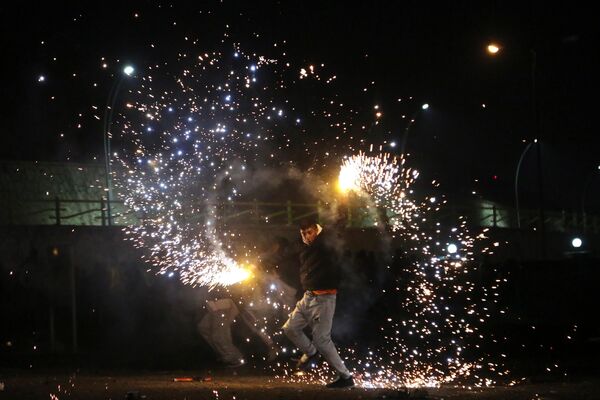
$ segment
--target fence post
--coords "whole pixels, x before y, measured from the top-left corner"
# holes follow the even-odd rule
[[[253,201],[253,206],[256,219],[257,223],[260,223],[259,211],[258,206],[258,202],[255,198]]]
[[[497,209],[495,205],[492,206],[493,216],[493,226],[494,228],[497,227]]]
[[[61,224],[60,205],[60,201],[58,197],[55,197],[55,211],[56,225],[60,225]]]
[[[101,214],[101,222],[102,226],[106,226],[106,219],[105,208],[104,199],[102,196],[100,200]]]
[[[291,200],[287,200],[287,225],[290,226],[293,224],[293,218],[292,209]]]

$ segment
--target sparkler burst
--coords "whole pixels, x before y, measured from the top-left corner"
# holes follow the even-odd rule
[[[222,217],[223,205],[234,200],[244,191],[249,171],[274,139],[273,128],[277,126],[283,114],[282,108],[273,107],[273,97],[262,101],[257,83],[259,70],[275,62],[261,57],[250,57],[235,47],[233,54],[226,56],[220,53],[180,54],[179,61],[184,66],[178,75],[171,75],[164,65],[157,65],[141,78],[140,89],[130,92],[126,110],[118,121],[118,138],[122,151],[116,153],[118,170],[116,178],[126,203],[141,218],[141,225],[126,228],[126,232],[136,245],[149,250],[148,262],[157,267],[160,274],[175,272],[185,284],[213,287],[230,285],[247,279],[248,273],[239,260],[251,257],[251,248],[234,247],[236,233],[229,230],[226,219]]]
[[[354,367],[355,380],[361,387],[434,387],[446,383],[461,381],[466,384],[479,387],[492,385],[498,377],[507,376],[508,372],[493,354],[481,354],[483,345],[496,340],[492,334],[483,332],[481,328],[490,317],[498,312],[498,290],[505,280],[496,278],[490,287],[477,282],[473,274],[476,268],[475,257],[482,253],[492,253],[491,248],[481,245],[486,238],[485,231],[475,237],[469,233],[464,218],[459,218],[456,224],[448,227],[438,217],[442,202],[431,196],[418,203],[410,187],[419,176],[418,171],[405,167],[405,159],[388,154],[360,153],[342,160],[339,177],[339,189],[347,193],[355,193],[377,208],[383,207],[388,211],[391,233],[403,243],[404,257],[391,263],[393,282],[382,290],[382,303],[388,309],[393,310],[377,329],[379,337],[385,338],[385,344],[362,353],[349,349],[344,356],[346,363]],[[303,381],[308,379],[327,380],[327,369],[321,368],[308,375],[295,375],[291,379]]]
[[[114,154],[116,169],[114,176],[122,198],[141,221],[141,225],[128,227],[124,230],[135,245],[150,252],[145,257],[148,263],[158,268],[158,274],[177,274],[185,284],[214,287],[230,285],[242,281],[247,275],[241,263],[255,259],[254,244],[240,244],[239,234],[232,230],[224,211],[228,205],[257,189],[252,174],[271,168],[284,170],[296,159],[314,155],[314,162],[325,166],[342,147],[341,142],[331,145],[326,152],[314,151],[330,140],[337,141],[352,125],[352,117],[333,123],[332,118],[342,118],[345,108],[331,100],[322,103],[303,116],[289,99],[300,96],[289,89],[302,82],[304,96],[306,88],[316,81],[330,87],[335,77],[323,77],[318,66],[296,67],[288,62],[257,55],[244,53],[236,44],[227,52],[206,52],[195,50],[179,53],[176,63],[158,63],[138,77],[138,87],[129,91],[124,109],[115,122],[113,140],[119,150]],[[309,138],[303,124],[308,119],[323,132],[318,139]]]
[[[340,155],[364,147],[365,140],[350,130],[365,131],[365,125],[356,124],[356,111],[348,110],[346,119],[340,100],[325,100],[323,109],[302,116],[286,97],[285,89],[293,83],[322,78],[314,65],[300,71],[300,76],[287,62],[283,68],[276,60],[244,53],[238,46],[230,53],[179,53],[180,72],[173,74],[166,64],[155,65],[141,78],[139,87],[129,92],[126,108],[117,120],[115,177],[122,196],[141,221],[140,225],[125,228],[128,238],[147,252],[146,259],[159,274],[175,274],[186,284],[212,287],[232,285],[248,279],[252,273],[248,264],[257,257],[254,243],[244,243],[223,212],[227,204],[243,196],[253,189],[253,171],[288,165],[295,157],[289,149],[302,146],[304,155],[312,156],[311,174],[326,176],[329,164],[341,162],[338,189],[347,195],[357,196],[374,209],[384,211],[375,220],[383,232],[401,241],[406,259],[396,261],[394,286],[384,290],[388,307],[397,311],[378,327],[378,334],[386,340],[384,347],[369,349],[366,355],[351,349],[345,354],[348,365],[354,368],[358,382],[365,387],[433,386],[474,375],[477,385],[491,384],[478,372],[484,369],[506,374],[499,366],[483,357],[474,357],[471,352],[483,338],[478,329],[490,316],[499,282],[490,290],[477,286],[470,273],[475,256],[490,249],[477,250],[476,242],[486,235],[471,236],[463,217],[450,225],[435,218],[447,200],[430,196],[418,201],[412,187],[420,173],[407,165],[404,157],[365,151],[343,159]],[[270,288],[262,298],[247,303],[250,308],[263,303],[277,311],[288,309]],[[315,125],[325,127],[319,139],[304,140],[299,124],[312,118]],[[276,331],[283,321],[278,318],[259,318],[256,327],[260,332]],[[324,369],[315,373],[291,379],[324,379]],[[276,370],[278,375],[290,377],[289,371]],[[329,86],[334,78],[322,80]],[[325,142],[334,144],[322,149]]]
[[[404,168],[405,160],[404,156],[397,158],[386,153],[373,156],[368,156],[362,152],[357,155],[345,158],[340,169],[339,178],[339,188],[344,192],[354,192],[365,196],[377,208],[384,208],[391,216],[389,223],[393,231],[404,229],[406,224],[410,224],[410,219],[418,207],[407,194],[411,185],[418,176],[418,171],[411,168]]]

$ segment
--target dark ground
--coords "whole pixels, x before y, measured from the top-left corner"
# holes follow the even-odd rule
[[[361,388],[337,390],[326,389],[317,384],[292,384],[280,379],[250,371],[199,371],[133,372],[114,373],[100,372],[71,373],[63,372],[27,372],[12,370],[5,370],[0,373],[5,386],[0,393],[0,399],[49,399],[53,400],[78,399],[87,400],[104,399],[180,399],[184,400],[199,399],[258,399],[262,400],[277,399],[431,399],[600,399],[600,378],[580,378],[549,382],[530,382],[512,386],[499,386],[482,389],[469,389],[449,385],[438,388],[397,390],[381,389],[365,389]],[[174,377],[195,377],[194,382],[173,382]]]

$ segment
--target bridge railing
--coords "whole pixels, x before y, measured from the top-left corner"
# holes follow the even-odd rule
[[[9,202],[0,207],[0,225],[56,225],[79,226],[85,225],[98,226],[114,225],[121,226],[141,224],[143,220],[149,216],[134,212],[120,200],[112,200],[110,221],[107,208],[107,202],[105,198],[84,200],[54,198],[50,199],[22,200]],[[214,208],[220,217],[220,223],[230,225],[263,225],[292,226],[305,217],[314,216],[320,219],[326,219],[334,213],[349,227],[373,227],[381,223],[382,218],[389,220],[395,218],[388,211],[362,206],[341,206],[334,212],[331,205],[322,203],[294,203],[289,200],[285,202],[233,201],[206,205]],[[534,229],[539,225],[539,213],[535,210],[520,209],[520,221],[516,221],[516,213],[514,209],[491,206],[468,207],[448,206],[442,208],[431,221],[456,221],[458,217],[464,216],[473,224],[483,227]],[[547,211],[545,224],[547,231],[566,232],[581,232],[600,233],[600,216],[562,211],[557,212]],[[198,214],[190,214],[188,218],[203,218]]]

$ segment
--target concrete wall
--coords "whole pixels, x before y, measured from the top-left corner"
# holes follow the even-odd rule
[[[209,354],[194,328],[207,296],[207,289],[186,287],[164,276],[156,276],[141,259],[142,252],[125,239],[120,227],[17,226],[0,228],[0,292],[2,325],[0,329],[0,359],[11,360],[9,352],[29,352],[27,357],[14,357],[26,361],[33,351],[56,353],[92,351],[113,361],[121,357],[130,357],[141,363],[150,363],[153,357],[177,357],[177,366],[182,367],[181,360],[186,358],[194,366],[193,348],[201,354]],[[584,237],[584,246],[578,254],[570,249],[570,235],[548,235],[548,259],[534,262],[539,254],[539,238],[533,233],[497,230],[488,232],[491,242],[500,242],[494,255],[484,258],[478,256],[478,261],[493,267],[484,269],[483,273],[510,277],[506,301],[526,319],[509,323],[565,323],[573,319],[585,319],[598,302],[594,289],[599,276],[597,237]],[[391,253],[407,244],[397,239],[383,244],[376,229],[348,229],[344,231],[347,247],[354,252],[361,250]],[[259,249],[280,235],[292,241],[299,239],[296,228],[275,227],[268,229],[240,229],[240,241],[256,244]],[[381,265],[368,264],[361,266],[376,274]]]

